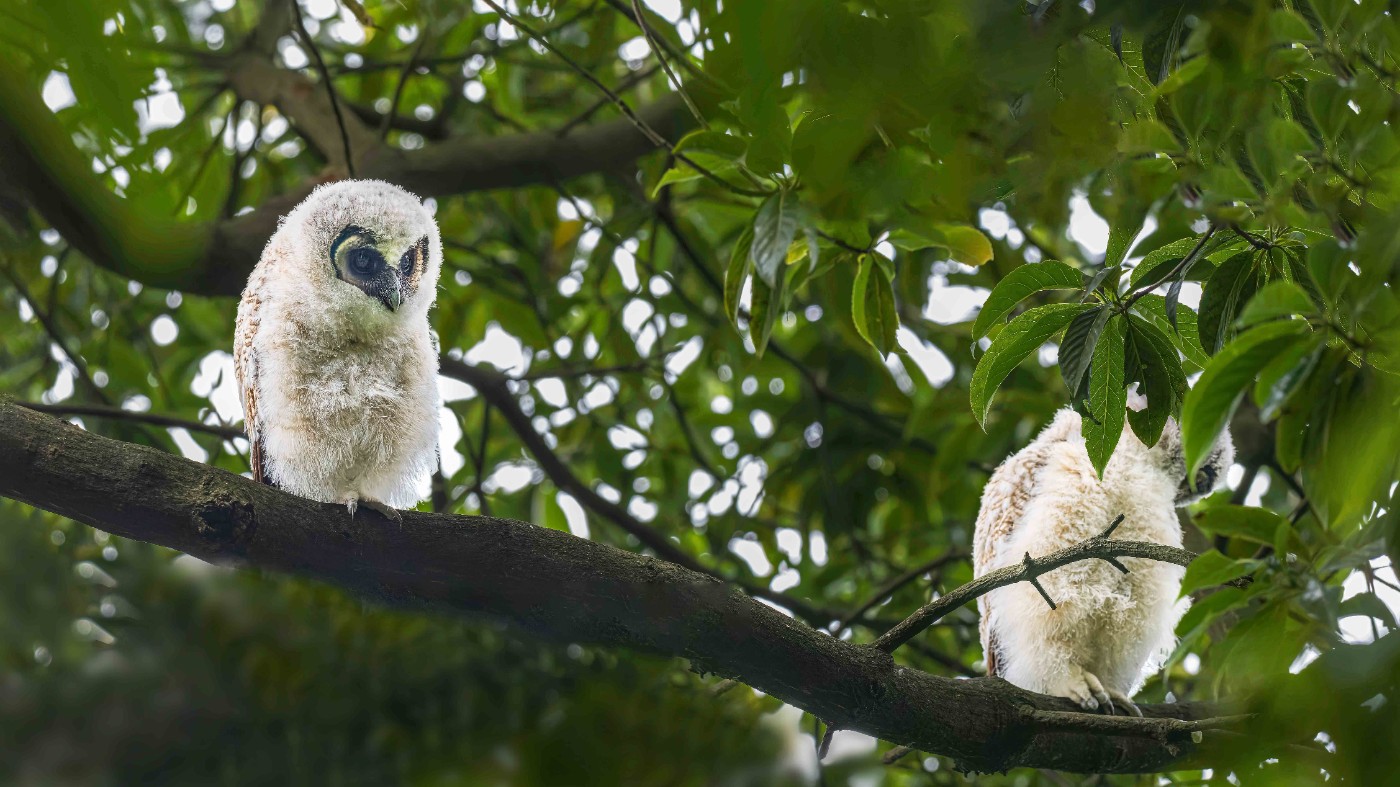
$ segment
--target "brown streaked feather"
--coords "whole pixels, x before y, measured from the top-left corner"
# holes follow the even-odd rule
[[[973,556],[974,576],[981,576],[997,568],[997,547],[1012,535],[1024,512],[1035,489],[1038,474],[1047,464],[1049,454],[1057,441],[1035,442],[1010,457],[997,468],[987,483],[975,527]],[[992,596],[984,595],[977,600],[980,614],[979,628],[987,674],[1000,675],[999,646],[989,624]]]
[[[257,293],[264,279],[261,271],[256,270],[243,294],[238,311],[235,330],[234,353],[235,374],[239,384],[244,414],[245,428],[250,444],[249,460],[250,468],[255,481],[272,484],[266,466],[258,407],[258,387],[257,360],[254,342],[260,323],[261,300]]]

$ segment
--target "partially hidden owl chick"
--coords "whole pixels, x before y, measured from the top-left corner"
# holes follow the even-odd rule
[[[1173,648],[1175,627],[1187,604],[1177,601],[1184,568],[1146,559],[1122,558],[1127,575],[1103,560],[1081,560],[1040,576],[1039,581],[1056,606],[1052,611],[1032,584],[1022,582],[1000,588],[979,598],[981,640],[988,673],[1035,692],[1070,698],[1087,710],[1115,711],[1114,702],[1132,714],[1138,711],[1130,699]],[[1188,482],[1179,425],[1170,419],[1159,441],[1150,449],[1126,427],[1100,481],[1087,453],[1079,414],[1066,408],[1025,448],[1009,458],[994,472],[984,491],[974,539],[974,573],[978,576],[1022,561],[1025,555],[1042,556],[1079,543],[1106,530],[1119,514],[1125,517],[1112,537],[1181,547],[1182,533],[1176,510],[1213,491],[1233,462],[1234,450],[1228,433],[1222,434],[1193,483]]]
[[[308,499],[345,504],[352,514],[362,504],[398,521],[397,508],[412,507],[425,496],[438,455],[437,353],[427,317],[435,298],[442,256],[440,235],[432,215],[416,197],[391,183],[354,179],[321,186],[282,219],[252,273],[237,310],[234,353],[254,478]]]

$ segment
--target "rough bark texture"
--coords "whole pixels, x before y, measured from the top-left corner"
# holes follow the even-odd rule
[[[838,725],[954,758],[960,768],[982,771],[1028,766],[1086,772],[1145,772],[1208,762],[1226,734],[1205,732],[1203,744],[1192,744],[1193,729],[1182,725],[1118,722],[1125,734],[1093,733],[1057,720],[1084,714],[1041,714],[1034,711],[1074,711],[1069,702],[1026,692],[998,679],[953,680],[898,666],[889,654],[825,635],[753,599],[715,577],[536,526],[508,520],[406,512],[400,528],[365,512],[352,521],[341,506],[311,502],[229,473],[151,449],[106,439],[8,402],[0,402],[0,494],[119,535],[169,547],[198,557],[312,577],[384,602],[496,618],[551,639],[603,645],[687,658],[696,668],[735,678]],[[1142,706],[1147,717],[1197,719],[1210,713],[1203,705]]]

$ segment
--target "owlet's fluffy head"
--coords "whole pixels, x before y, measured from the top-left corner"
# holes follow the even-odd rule
[[[417,197],[390,183],[373,180],[347,180],[320,186],[283,219],[267,250],[282,258],[278,277],[283,286],[298,287],[301,301],[316,301],[325,308],[324,318],[338,319],[366,328],[387,327],[396,323],[422,321],[435,300],[442,255],[440,235],[433,216]]]

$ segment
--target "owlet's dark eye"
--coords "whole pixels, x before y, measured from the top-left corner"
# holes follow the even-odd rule
[[[373,276],[384,264],[384,259],[378,251],[370,247],[358,247],[349,251],[346,255],[346,264],[350,272],[357,277],[366,278]]]
[[[423,263],[427,255],[427,237],[424,237],[414,244],[402,257],[399,263],[400,271],[405,278],[411,278],[415,271],[421,271]]]

